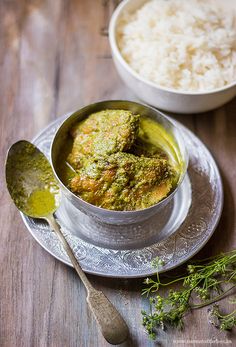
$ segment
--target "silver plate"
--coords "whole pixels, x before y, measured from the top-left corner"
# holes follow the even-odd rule
[[[156,273],[150,262],[158,256],[165,262],[161,270],[163,272],[174,268],[185,262],[199,251],[207,242],[212,235],[217,225],[222,211],[223,201],[223,194],[221,178],[213,157],[204,145],[190,130],[179,124],[181,128],[190,157],[188,173],[170,206],[168,206],[162,220],[159,214],[142,224],[126,226],[97,225],[86,216],[81,213],[78,217],[78,229],[74,230],[70,222],[70,208],[64,200],[56,215],[64,233],[83,269],[88,273],[110,277],[143,277]],[[59,241],[46,223],[40,220],[33,219],[21,214],[24,222],[32,235],[41,246],[56,258],[66,264],[72,266]],[[33,141],[45,154],[49,159],[50,147],[54,134],[67,115],[52,123],[37,136]],[[103,239],[102,234],[105,228],[110,228],[110,232],[120,235],[120,239],[115,241]],[[124,241],[123,234],[128,234],[124,228],[130,228],[129,232],[133,233],[141,243],[130,240]],[[153,237],[144,240],[138,236],[147,234]],[[88,238],[89,231],[94,232],[93,240]],[[157,230],[154,238],[152,230]]]

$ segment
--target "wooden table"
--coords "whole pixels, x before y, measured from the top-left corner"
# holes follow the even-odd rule
[[[95,101],[109,99],[128,99],[135,100],[135,96],[126,88],[118,76],[112,61],[106,33],[107,24],[111,13],[118,1],[98,0],[40,0],[1,0],[0,5],[1,44],[0,48],[1,90],[0,88],[1,122],[1,170],[3,175],[3,166],[7,148],[14,142],[22,138],[30,139],[49,123],[61,115]],[[97,347],[108,346],[99,332],[85,302],[85,290],[74,270],[56,260],[43,249],[37,243],[26,230],[19,214],[11,202],[5,186],[5,181],[1,175],[0,246],[0,347]],[[207,145],[215,157],[220,168],[224,184],[225,196],[223,215],[214,236],[200,253],[200,257],[232,249],[236,247],[235,225],[236,183],[236,98],[233,101],[216,111],[198,115],[175,115],[176,118],[196,133]],[[142,328],[140,310],[148,304],[141,296],[142,280],[125,280],[100,278],[95,276],[89,276],[95,286],[103,290],[126,318],[130,329],[130,340],[122,346],[154,346],[153,342],[149,341]],[[164,347],[175,346],[223,346],[236,344],[235,334],[221,333],[207,323],[207,309],[202,309],[188,316],[186,329],[182,332],[172,331],[161,333],[159,339]],[[233,308],[225,298],[224,303],[225,310]],[[212,344],[214,339],[219,341]]]

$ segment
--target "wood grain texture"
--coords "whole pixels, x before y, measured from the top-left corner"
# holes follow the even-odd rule
[[[20,216],[11,202],[5,187],[3,166],[7,148],[14,142],[22,138],[30,139],[46,125],[56,117],[94,101],[121,98],[135,100],[135,96],[123,85],[116,72],[112,62],[106,33],[106,28],[111,12],[118,1],[106,0],[0,0],[0,73],[1,77],[0,100],[1,109],[0,118],[0,158],[1,162],[0,199],[0,265],[0,347],[109,347],[108,343],[104,341],[86,304],[86,294],[83,286],[73,270],[53,258],[37,244],[26,230]],[[233,249],[236,245],[235,226],[236,182],[236,99],[219,110],[200,115],[173,115],[196,133],[205,143],[215,156],[223,177],[225,198],[223,214],[219,225],[214,235],[197,257],[202,257]],[[140,324],[140,310],[148,306],[146,300],[140,296],[142,280],[120,280],[89,276],[95,287],[103,291],[125,317],[130,329],[130,339],[123,346],[154,347],[154,343],[148,340]],[[188,315],[186,328],[183,332],[175,331],[162,332],[159,337],[162,346],[199,347],[212,345],[209,341],[215,340],[214,346],[221,347],[228,341],[230,346],[236,344],[235,333],[220,333],[206,322],[207,308]],[[226,313],[232,307],[225,298],[224,305]]]

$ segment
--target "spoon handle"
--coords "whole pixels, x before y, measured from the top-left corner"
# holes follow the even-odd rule
[[[105,339],[111,344],[119,344],[125,341],[128,336],[128,328],[124,320],[120,314],[117,310],[104,294],[104,293],[95,289],[90,282],[82,269],[73,252],[70,246],[62,232],[59,225],[55,219],[53,215],[50,215],[46,218],[51,228],[56,234],[60,240],[76,271],[83,283],[86,288],[87,292],[87,301],[90,308],[98,324]]]

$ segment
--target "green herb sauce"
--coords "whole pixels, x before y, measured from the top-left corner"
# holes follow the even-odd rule
[[[172,134],[168,133],[159,123],[147,117],[143,117],[124,110],[105,110],[91,115],[81,122],[75,124],[61,150],[57,165],[60,178],[69,189],[84,200],[99,207],[115,210],[136,210],[146,208],[158,202],[171,193],[176,186],[184,166],[179,149]]]
[[[60,198],[60,193],[58,185],[53,174],[51,166],[44,154],[35,148],[35,146],[22,140],[22,144],[18,145],[17,150],[9,153],[9,157],[6,169],[7,171],[7,184],[11,195],[16,205],[21,211],[34,218],[45,217],[56,210],[59,204]]]

